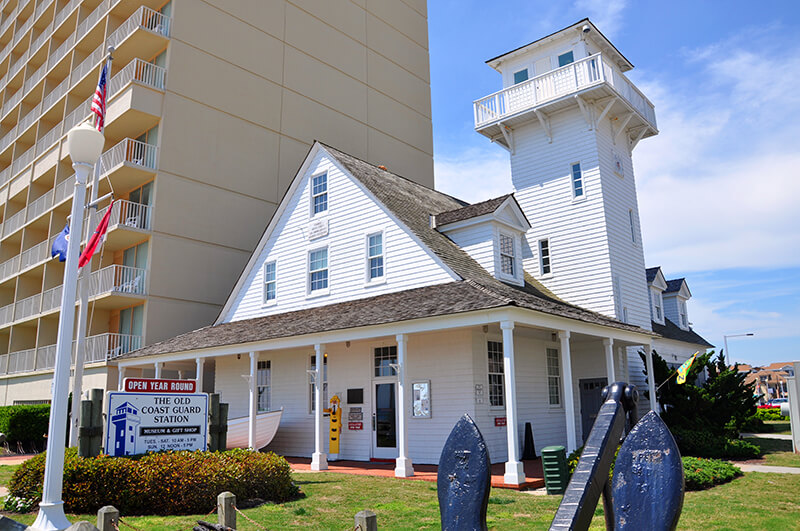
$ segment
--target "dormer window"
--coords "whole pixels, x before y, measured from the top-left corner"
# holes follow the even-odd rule
[[[501,271],[504,275],[515,276],[515,270],[514,237],[500,233],[500,253]]]
[[[312,177],[312,215],[314,215],[327,211],[328,206],[327,189],[327,173],[326,173]]]
[[[663,319],[661,306],[657,303],[656,303],[655,308],[656,320],[662,323]]]
[[[684,301],[680,301],[680,321],[681,327],[686,328],[688,328],[688,320],[687,316],[686,305]]]

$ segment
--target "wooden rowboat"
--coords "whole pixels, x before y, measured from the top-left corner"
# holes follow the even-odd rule
[[[266,446],[271,442],[275,435],[279,426],[283,411],[282,406],[280,410],[273,411],[257,414],[256,419],[256,438],[255,449],[260,449]],[[248,448],[249,428],[249,417],[241,417],[234,419],[228,419],[227,442],[227,448]]]

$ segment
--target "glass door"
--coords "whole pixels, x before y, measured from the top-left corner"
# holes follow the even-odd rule
[[[373,389],[374,393],[373,400],[374,407],[372,423],[373,431],[373,457],[379,459],[393,459],[398,456],[397,447],[397,419],[395,382],[375,382]]]

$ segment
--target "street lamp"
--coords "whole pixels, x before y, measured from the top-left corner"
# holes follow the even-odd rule
[[[70,368],[80,245],[82,233],[87,179],[104,147],[104,135],[86,122],[70,129],[67,139],[67,150],[73,162],[76,178],[71,214],[70,229],[62,293],[55,362],[42,499],[39,512],[32,528],[43,531],[62,531],[71,525],[63,510],[62,492],[66,430],[67,424],[63,414],[68,398]],[[79,400],[80,396],[72,399]]]
[[[752,336],[755,334],[753,333],[745,333],[743,334],[724,335],[723,337],[724,343],[724,349],[725,355],[728,355],[727,338],[742,337],[748,336]],[[727,358],[730,360],[730,356]]]

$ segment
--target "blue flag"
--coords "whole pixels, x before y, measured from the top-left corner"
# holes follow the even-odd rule
[[[51,251],[51,257],[59,256],[59,261],[63,262],[66,261],[69,238],[69,224],[67,223],[64,228],[54,241]]]

